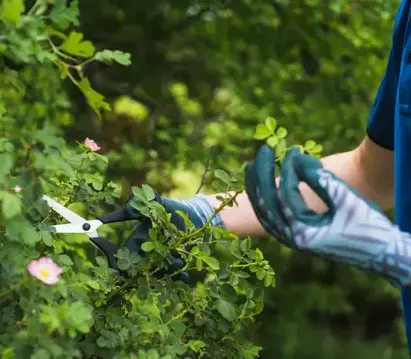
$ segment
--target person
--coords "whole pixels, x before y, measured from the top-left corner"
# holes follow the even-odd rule
[[[289,151],[283,163],[280,175],[275,178],[274,167],[274,151],[265,145],[259,150],[255,160],[247,165],[245,172],[246,191],[237,198],[237,206],[224,208],[213,220],[212,225],[222,226],[241,237],[271,235],[288,247],[304,251],[375,273],[387,279],[401,290],[403,313],[409,348],[411,344],[411,38],[411,0],[402,0],[396,16],[388,62],[371,111],[364,138],[357,147],[349,151],[328,156],[318,160],[301,152],[296,148]],[[197,226],[203,225],[211,216],[220,203],[216,195],[205,195],[201,194],[187,200],[180,200],[160,197],[160,201],[171,214],[177,209],[185,211]],[[392,223],[382,211],[395,207],[396,224]]]

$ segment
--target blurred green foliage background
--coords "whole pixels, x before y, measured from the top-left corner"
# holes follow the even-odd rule
[[[107,0],[81,0],[80,4],[81,30],[98,48],[114,48],[131,53],[132,66],[108,66],[95,62],[87,66],[85,72],[94,88],[105,95],[113,107],[113,111],[104,113],[101,119],[94,114],[78,90],[67,81],[71,102],[59,97],[59,80],[50,78],[46,67],[43,72],[25,72],[24,76],[43,92],[40,102],[56,108],[55,119],[63,128],[68,141],[81,141],[86,137],[93,138],[109,158],[108,178],[123,182],[125,188],[146,183],[167,195],[185,197],[193,195],[203,180],[203,191],[209,190],[208,177],[202,175],[208,168],[239,169],[244,162],[251,159],[260,144],[253,137],[256,125],[270,115],[288,130],[288,143],[302,143],[311,139],[323,145],[325,155],[351,149],[361,141],[376,91],[383,75],[391,44],[393,25],[400,0],[155,0],[151,1]],[[267,293],[265,310],[248,334],[264,348],[262,359],[322,358],[335,359],[407,358],[407,353],[398,291],[382,280],[350,268],[289,251],[271,240],[254,239],[259,242],[276,271],[277,287]]]

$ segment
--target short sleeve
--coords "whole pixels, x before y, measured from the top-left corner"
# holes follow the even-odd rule
[[[393,150],[394,146],[394,126],[395,106],[398,83],[398,77],[396,74],[396,67],[394,55],[394,51],[392,49],[391,52],[385,74],[380,84],[370,115],[367,127],[367,135],[372,141],[381,146],[388,149]]]
[[[403,0],[397,13],[393,34],[393,41],[385,73],[380,84],[370,115],[367,127],[367,134],[370,139],[377,144],[385,148],[392,150],[394,149],[394,124],[396,99],[401,62],[403,50],[403,46],[410,9],[410,1]]]

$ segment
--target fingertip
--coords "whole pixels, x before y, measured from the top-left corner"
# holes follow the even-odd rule
[[[275,150],[268,146],[269,145],[263,144],[258,151],[256,158],[256,162],[268,162],[266,163],[274,162],[275,160]]]

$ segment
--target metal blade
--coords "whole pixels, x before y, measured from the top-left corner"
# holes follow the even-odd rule
[[[83,223],[87,221],[85,219],[74,212],[65,207],[59,203],[55,201],[49,197],[43,194],[42,198],[47,202],[49,206],[67,220],[72,223]]]
[[[103,224],[101,221],[97,220],[91,220],[89,221],[84,221],[80,223],[61,224],[52,226],[56,229],[57,234],[58,233],[71,233],[73,234],[78,233],[82,233],[86,234],[91,237],[96,237],[97,235],[97,229]]]

